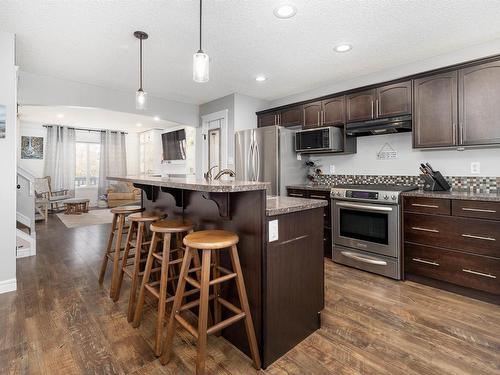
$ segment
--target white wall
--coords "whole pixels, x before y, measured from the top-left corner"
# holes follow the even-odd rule
[[[480,173],[475,176],[500,176],[500,148],[478,149],[468,149],[464,151],[451,150],[441,150],[423,151],[416,149],[412,149],[411,132],[398,134],[358,137],[357,153],[353,155],[322,156],[317,154],[310,157],[314,160],[318,160],[322,167],[323,172],[329,174],[329,165],[335,165],[335,174],[399,175],[416,175],[420,174],[418,167],[421,162],[428,162],[436,169],[440,170],[444,175],[453,176],[474,176],[470,171],[470,162],[480,162]],[[397,158],[388,160],[377,160],[377,154],[387,142],[397,153]]]
[[[268,105],[268,101],[236,93],[234,96],[234,131],[249,129],[257,127],[257,119],[256,112],[264,108]]]
[[[0,293],[16,290],[16,173],[16,78],[15,55],[15,34],[0,32],[0,104],[6,106],[6,137],[0,140],[0,154],[2,177],[0,183],[0,206],[2,210],[0,217],[0,238],[2,242],[0,249]]]
[[[21,71],[19,79],[19,104],[23,105],[72,106],[90,107],[101,108],[123,112],[134,113],[149,116],[158,116],[163,119],[185,125],[198,126],[198,105],[168,100],[149,96],[148,109],[144,111],[136,111],[135,106],[135,92],[131,92],[108,89],[92,85]]]

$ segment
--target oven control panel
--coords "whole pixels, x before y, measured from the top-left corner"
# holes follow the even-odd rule
[[[398,204],[399,196],[399,192],[389,191],[377,191],[361,190],[351,189],[335,188],[332,189],[331,198],[336,199],[340,199],[358,201],[369,201],[381,203],[386,204]]]
[[[345,193],[345,197],[350,198],[365,199],[378,200],[379,198],[379,193],[377,192],[364,191],[350,190],[346,190]]]

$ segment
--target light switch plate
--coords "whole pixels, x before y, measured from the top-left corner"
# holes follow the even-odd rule
[[[473,174],[480,174],[480,162],[471,162],[470,165],[470,172]]]
[[[270,220],[268,224],[268,231],[269,237],[268,241],[270,242],[277,241],[279,238],[279,231],[278,220]]]

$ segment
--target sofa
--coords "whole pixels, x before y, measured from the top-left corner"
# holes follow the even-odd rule
[[[140,202],[141,196],[141,190],[133,187],[132,183],[119,183],[112,185],[106,190],[107,195],[108,207],[112,208],[118,206],[136,203]]]

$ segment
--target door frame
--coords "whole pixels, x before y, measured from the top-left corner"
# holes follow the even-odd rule
[[[202,169],[205,173],[208,169],[208,157],[204,157],[208,155],[208,133],[210,129],[216,129],[214,128],[210,128],[210,122],[218,120],[221,120],[220,126],[221,146],[221,151],[220,155],[221,157],[220,170],[227,168],[228,162],[228,117],[229,109],[222,110],[201,116],[202,124],[201,123],[202,145],[202,151],[201,155],[202,163]]]

